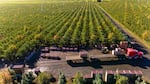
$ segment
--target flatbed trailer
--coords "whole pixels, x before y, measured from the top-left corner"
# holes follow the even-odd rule
[[[89,54],[87,58],[85,59],[79,55],[73,56],[66,56],[66,60],[67,62],[76,63],[83,63],[87,61],[89,62],[100,61],[117,61],[126,60],[130,59],[128,55],[129,54],[125,54],[115,55],[108,53],[110,54],[105,54],[95,55]],[[134,59],[136,59],[135,57]]]
[[[118,60],[122,60],[126,59],[126,56],[125,55],[115,56],[117,55],[107,54],[104,54],[100,55],[89,55],[89,57],[91,61],[95,60],[106,61]]]
[[[79,56],[66,56],[66,60],[67,62],[78,63],[82,63],[83,62],[83,58],[82,58]]]
[[[101,55],[89,55],[89,58],[88,56],[87,60],[92,62],[93,61],[99,60],[102,61],[106,61],[119,60],[122,58],[111,54],[103,54]],[[70,62],[73,63],[83,63],[85,61],[82,57],[78,56],[66,56],[66,61],[70,63]],[[124,57],[123,55],[122,59]]]

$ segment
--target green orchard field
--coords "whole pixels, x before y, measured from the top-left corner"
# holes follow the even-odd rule
[[[66,1],[54,0],[42,0],[34,1],[36,0],[30,1],[22,0],[19,2],[18,0],[14,1],[15,0],[9,0],[9,2],[7,1],[1,1],[0,6],[0,57],[9,58],[7,59],[12,60],[18,57],[22,57],[24,56],[35,49],[37,49],[41,46],[49,45],[66,46],[93,46],[105,43],[112,44],[110,43],[115,43],[126,39],[126,38],[113,24],[103,13],[98,6],[96,2],[85,0],[74,0],[70,1],[64,0]]]
[[[113,0],[109,1],[100,3],[100,7],[101,6],[111,15],[116,19],[130,30],[135,34],[139,36],[142,40],[145,40],[149,45],[150,43],[150,32],[149,34],[150,30],[150,0]]]

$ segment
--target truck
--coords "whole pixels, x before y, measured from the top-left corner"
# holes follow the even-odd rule
[[[126,50],[119,48],[114,49],[116,50],[112,50],[112,54],[118,56],[124,56],[129,59],[140,59],[138,58],[142,59],[143,55],[143,52],[137,50],[132,48],[127,48]]]
[[[132,48],[127,48],[127,51],[126,56],[130,59],[134,59],[132,58],[136,59],[140,58],[140,60],[143,56],[143,52],[137,50]]]

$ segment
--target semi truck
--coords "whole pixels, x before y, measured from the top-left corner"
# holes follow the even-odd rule
[[[119,48],[114,49],[116,50],[112,50],[112,55],[120,56],[124,57],[123,56],[129,59],[142,59],[143,55],[143,52],[137,50],[132,48],[127,48],[126,50]]]

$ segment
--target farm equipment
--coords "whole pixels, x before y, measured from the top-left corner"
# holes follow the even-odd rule
[[[144,52],[138,51],[135,49],[131,48],[127,48],[127,51],[126,56],[130,59],[134,58],[135,59],[142,58],[143,57],[143,53]]]
[[[129,48],[129,45],[127,41],[121,41],[119,47],[120,48],[115,48],[115,50],[112,50],[112,55],[121,56],[125,57],[129,59],[136,59],[144,57],[143,56],[143,52],[137,50],[133,48]]]
[[[128,41],[121,41],[119,47],[122,49],[127,49],[128,47]]]
[[[127,48],[125,52],[125,50],[120,48],[116,48],[115,50],[112,50],[112,54],[118,56],[124,56],[129,59],[136,59],[140,58],[140,60],[143,56],[143,52],[137,50],[132,48]]]
[[[115,48],[115,50],[112,50],[112,54],[115,55],[119,56],[124,55],[125,55],[125,53],[124,49],[119,48]]]
[[[109,51],[107,47],[102,47],[102,53],[105,54],[109,53]]]
[[[80,51],[79,54],[80,57],[84,59],[87,59],[88,57],[88,52],[86,51]]]
[[[93,63],[91,62],[104,61],[111,61],[109,60],[113,61],[112,60],[114,61],[119,60],[134,59],[141,59],[143,56],[143,52],[137,50],[133,48],[129,48],[128,43],[127,41],[122,41],[124,42],[120,42],[120,45],[115,44],[117,45],[113,48],[111,48],[115,50],[112,50],[112,54],[109,54],[109,48],[107,47],[102,47],[101,52],[104,54],[96,55],[89,54],[88,56],[88,52],[84,50],[80,51],[79,54],[80,55],[74,56],[66,56],[66,60],[67,62],[80,63],[86,63],[87,61]]]

